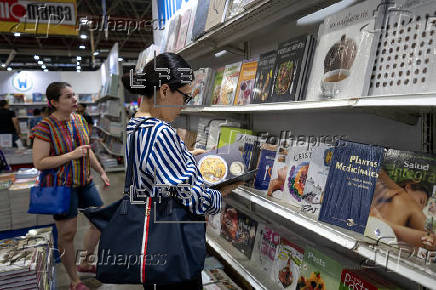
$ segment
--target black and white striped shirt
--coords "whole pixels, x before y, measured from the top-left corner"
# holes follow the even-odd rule
[[[187,149],[184,143],[176,133],[174,129],[167,123],[155,118],[150,118],[142,124],[135,134],[136,146],[135,150],[134,183],[136,189],[145,189],[149,195],[153,195],[153,184],[163,184],[175,186],[182,184],[188,184],[192,185],[190,196],[178,188],[177,192],[185,206],[187,206],[192,213],[201,214],[215,214],[220,212],[222,196],[219,191],[207,188],[200,172],[197,167],[195,159]],[[129,154],[129,145],[135,128],[138,123],[142,122],[145,118],[139,117],[130,119],[127,128],[127,133],[126,160],[128,160]]]

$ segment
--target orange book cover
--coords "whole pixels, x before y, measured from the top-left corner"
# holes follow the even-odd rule
[[[254,61],[243,63],[241,70],[239,78],[238,85],[234,102],[234,105],[245,105],[251,103],[251,97],[254,86],[256,73],[258,65],[258,60]]]

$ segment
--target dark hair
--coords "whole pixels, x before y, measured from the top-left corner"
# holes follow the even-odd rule
[[[156,90],[160,88],[159,81],[161,85],[167,84],[173,92],[174,91],[184,86],[189,82],[193,81],[194,77],[191,66],[179,55],[172,53],[163,53],[158,55],[152,60],[146,64],[142,71],[133,73],[134,83],[144,86],[143,88],[132,88],[130,85],[130,72],[123,75],[122,79],[124,87],[132,94],[137,94],[142,95],[149,99],[153,98],[154,94],[154,86]],[[154,68],[156,68],[167,69],[159,71]],[[139,81],[145,78],[144,82]],[[169,75],[169,79],[165,76]]]
[[[0,100],[0,108],[2,108],[8,104],[8,101],[6,100]]]
[[[37,109],[34,109],[33,112],[33,116],[37,116],[41,114],[41,110]]]
[[[413,181],[414,180],[402,180],[398,185],[403,188],[404,188],[408,185],[415,191],[421,191],[425,192],[428,198],[432,196],[432,191],[431,193],[430,185],[425,182],[418,183]]]
[[[51,111],[53,112],[56,109],[51,105],[50,101],[54,100],[57,101],[58,101],[61,94],[61,90],[67,87],[72,87],[69,83],[65,82],[54,82],[50,83],[46,90],[46,95],[49,102],[48,104]]]

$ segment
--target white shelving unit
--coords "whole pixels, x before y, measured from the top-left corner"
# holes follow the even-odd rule
[[[112,155],[120,157],[122,157],[125,155],[122,153],[117,153],[109,149],[105,144],[100,141],[100,143],[106,151]]]
[[[111,133],[99,126],[95,126],[93,127],[98,129],[105,134],[109,136],[118,138],[122,138],[122,134],[120,135],[113,134]]]

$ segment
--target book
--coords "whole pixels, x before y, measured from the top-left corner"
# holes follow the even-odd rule
[[[254,61],[242,63],[241,70],[239,77],[238,85],[234,102],[234,105],[245,105],[251,103],[251,97],[254,85],[257,67],[258,65],[258,60]]]
[[[264,224],[258,224],[253,251],[250,263],[256,268],[258,268],[269,275],[273,266],[276,253],[277,249],[280,244],[280,234],[272,229],[268,226]]]
[[[305,250],[304,257],[301,269],[301,273],[296,288],[298,290],[321,289],[339,289],[342,270],[342,265],[335,260],[313,248],[307,247]]]
[[[375,52],[378,42],[379,35],[381,30],[380,26],[385,14],[381,0],[376,0],[372,1],[365,1],[347,8],[325,18],[324,24],[320,29],[318,33],[318,45],[314,57],[313,65],[307,92],[307,100],[320,100],[332,98],[340,99],[364,96],[368,94],[370,77],[374,62]]]
[[[298,279],[300,276],[300,269],[303,262],[304,254],[304,249],[296,245],[281,237],[280,239],[280,243],[277,249],[271,273],[272,280],[276,285],[280,289],[295,289],[297,286]]]
[[[194,41],[201,37],[205,31],[206,24],[208,16],[209,11],[210,3],[211,0],[204,0],[202,1],[198,1],[198,2],[194,19],[194,23],[192,29],[192,41]]]
[[[231,0],[231,5],[228,6],[230,6],[227,13],[227,18],[229,19],[245,11],[245,9],[244,8],[252,2],[257,1],[255,0]]]
[[[311,159],[313,147],[308,144],[296,144],[290,147],[288,157],[290,162],[286,164],[287,168],[286,178],[284,184],[284,190],[275,195],[274,196],[285,202],[293,205],[297,207],[301,207],[303,196],[305,186],[307,178],[307,174],[309,167],[309,163]]]
[[[208,137],[206,146],[206,150],[209,150],[218,148],[218,143],[220,138],[221,128],[224,127],[239,127],[241,123],[222,119],[213,119],[209,121],[208,130]]]
[[[243,62],[237,62],[237,63],[226,65],[223,75],[219,100],[219,104],[224,105],[228,105],[233,104],[234,99],[238,83],[241,66]]]
[[[185,45],[186,46],[192,43],[194,39],[193,38],[193,29],[195,24],[197,9],[198,5],[198,1],[193,1],[195,2],[190,3],[191,13],[189,26],[188,26],[186,38]],[[206,1],[201,1],[204,2]]]
[[[191,9],[187,9],[181,16],[181,23],[175,49],[175,51],[178,51],[184,48],[186,43],[187,32],[188,30],[191,19]]]
[[[224,69],[226,68],[222,67],[220,68],[218,68],[215,72],[214,82],[213,84],[211,100],[211,105],[215,105],[219,103],[220,92],[221,90],[221,84],[223,79]]]
[[[208,217],[207,226],[210,231],[216,235],[219,236],[221,232],[221,224],[222,214],[220,211],[220,213],[213,215],[209,215]],[[226,205],[224,201],[223,201],[221,205],[222,208],[226,208]]]
[[[257,222],[249,217],[249,216],[241,212],[238,212],[238,224],[236,236],[236,239],[232,241],[232,245],[242,253],[250,260],[252,253],[255,241]]]
[[[237,239],[238,223],[238,210],[234,208],[227,204],[224,208],[224,211],[222,211],[221,218],[221,230],[220,235],[227,241],[231,243]]]
[[[32,99],[33,103],[41,103],[43,100],[43,94],[39,93],[32,93]]]
[[[179,14],[177,14],[173,20],[174,22],[174,29],[171,34],[169,34],[168,42],[167,47],[167,52],[175,52],[176,47],[180,29],[181,25],[181,15]]]
[[[253,93],[251,97],[253,103],[262,103],[267,102],[268,98],[270,94],[273,81],[274,68],[277,57],[277,51],[274,50],[260,55],[257,71],[256,70],[255,84],[253,89]]]
[[[240,290],[241,288],[235,284],[227,274],[221,269],[213,269],[209,270],[205,270],[202,272],[203,286],[203,290]]]
[[[234,144],[237,138],[238,134],[247,134],[252,135],[253,131],[248,129],[231,127],[227,127],[221,126],[219,140],[217,149],[228,145]]]
[[[172,46],[174,42],[176,37],[175,33],[176,25],[176,18],[171,18],[173,19],[168,20],[168,27],[166,41],[163,51],[164,52],[172,52]]]
[[[391,282],[384,279],[380,277],[376,274],[365,269],[361,270],[357,270],[343,269],[341,275],[341,281],[340,285],[339,290],[360,289],[376,290],[401,289]]]
[[[363,234],[365,229],[369,214],[371,204],[380,166],[383,159],[384,148],[380,146],[363,144],[343,140],[339,140],[334,150],[331,167],[327,178],[323,200],[319,216],[319,220],[350,230]]]
[[[210,1],[209,6],[206,23],[205,24],[205,32],[209,31],[210,29],[224,21],[225,17],[225,12],[227,7],[226,3],[227,4],[228,0],[208,0]]]
[[[318,219],[319,214],[321,207],[325,186],[329,172],[333,154],[334,148],[333,146],[321,143],[312,151],[312,156],[310,160],[306,183],[304,189],[301,206],[302,212],[314,219]]]
[[[280,198],[283,194],[285,181],[288,170],[288,164],[290,164],[291,152],[292,148],[288,143],[281,141],[276,154],[271,173],[270,181],[268,186],[267,195],[270,196],[278,197]]]
[[[192,91],[191,95],[193,99],[190,101],[189,105],[202,105],[206,97],[206,95],[209,91],[208,88],[210,88],[211,77],[212,73],[212,69],[210,68],[201,68],[195,71],[194,72],[194,80],[192,86]]]
[[[389,149],[384,155],[384,159],[381,166],[371,205],[370,214],[364,234],[373,239],[396,246],[401,242],[403,247],[408,246],[425,248],[426,246],[422,239],[435,237],[436,229],[436,159],[434,155]]]
[[[267,102],[282,102],[298,100],[303,87],[304,75],[303,73],[308,59],[309,47],[312,36],[310,35],[305,35],[300,37],[291,39],[280,44],[279,45],[274,71],[274,79],[271,93]]]
[[[271,178],[272,170],[277,152],[276,150],[271,150],[266,148],[261,150],[259,160],[258,170],[256,176],[254,186],[255,189],[260,190],[266,192],[268,189],[269,183]]]

